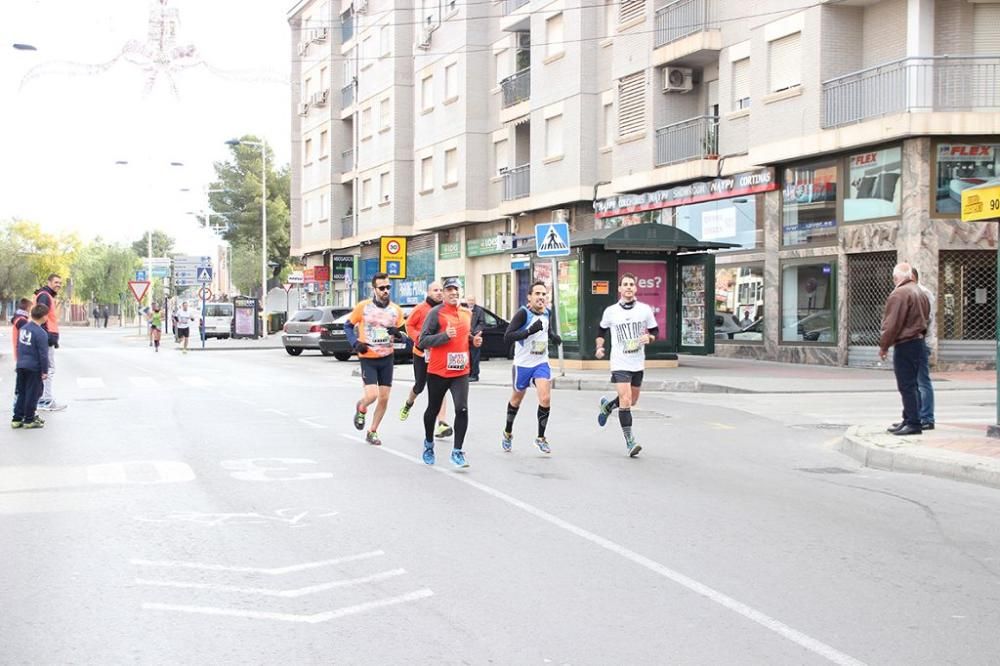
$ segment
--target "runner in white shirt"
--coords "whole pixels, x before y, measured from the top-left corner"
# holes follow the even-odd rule
[[[632,433],[632,422],[631,407],[637,403],[643,378],[645,358],[645,346],[654,341],[658,333],[657,323],[652,308],[635,299],[637,280],[633,273],[624,273],[619,279],[619,293],[621,297],[617,303],[604,310],[596,343],[596,358],[601,359],[605,356],[604,348],[605,338],[611,335],[611,354],[610,358],[611,380],[617,391],[617,397],[612,400],[602,397],[598,420],[601,426],[605,425],[609,416],[615,408],[619,408],[619,418],[629,457],[635,457],[641,450]]]
[[[182,352],[186,354],[188,345],[191,323],[197,319],[197,315],[193,310],[189,310],[187,301],[183,301],[180,309],[175,312],[177,334],[183,340]]]

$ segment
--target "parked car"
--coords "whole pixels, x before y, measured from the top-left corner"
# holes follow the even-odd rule
[[[733,313],[716,311],[714,316],[715,320],[715,339],[733,339],[733,334],[740,332],[743,328],[740,324],[738,319]]]
[[[200,326],[204,326],[205,338],[210,338],[214,337],[222,339],[228,339],[232,334],[234,322],[234,307],[232,303],[224,302],[210,302],[205,304],[205,314]]]
[[[349,313],[351,308],[322,306],[317,306],[303,309],[296,312],[286,323],[283,328],[282,340],[285,350],[289,355],[297,356],[307,349],[318,350],[324,355],[331,355],[320,347],[321,335],[330,329],[336,319]]]

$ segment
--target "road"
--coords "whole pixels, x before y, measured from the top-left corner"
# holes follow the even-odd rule
[[[280,350],[180,354],[169,341],[159,355],[119,330],[68,330],[59,353],[56,396],[71,405],[38,431],[4,431],[0,448],[0,661],[5,663],[306,664],[316,663],[693,664],[993,664],[1000,662],[1000,491],[926,477],[869,471],[831,448],[844,426],[898,412],[895,393],[796,396],[645,394],[634,420],[643,455],[628,459],[614,419],[603,431],[595,422],[596,393],[556,390],[548,433],[554,454],[544,457],[532,447],[535,399],[527,398],[515,428],[514,453],[499,448],[507,388],[473,385],[467,471],[451,470],[441,443],[436,468],[422,465],[419,409],[403,424],[396,415],[412,371],[402,365],[379,449],[365,445],[350,423],[360,383],[349,364],[309,354],[293,359]],[[957,391],[940,399],[989,421],[992,397]],[[10,390],[10,359],[0,360],[4,389]]]

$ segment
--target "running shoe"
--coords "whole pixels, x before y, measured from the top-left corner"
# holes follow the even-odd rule
[[[19,429],[23,427],[23,422],[19,420],[12,420],[11,423],[11,428],[14,429]]]
[[[423,462],[428,465],[432,465],[435,463],[434,444],[432,441],[424,441],[424,450],[422,456]]]
[[[456,467],[461,468],[465,468],[470,467],[465,458],[464,453],[461,449],[453,449],[451,455],[451,461]]]
[[[537,437],[535,440],[535,444],[541,452],[547,454],[552,453],[545,437]]]
[[[609,416],[610,416],[612,410],[607,407],[610,402],[607,398],[602,396],[600,400],[600,408],[598,416],[598,422],[601,427],[605,426]]]
[[[34,420],[36,421],[24,422],[21,427],[24,429],[36,429],[44,427],[44,423]]]
[[[627,452],[630,457],[636,457],[642,449],[642,446],[636,441],[633,436],[626,437],[626,442]]]
[[[502,447],[505,452],[510,452],[512,449],[512,434],[507,432],[503,432],[502,435],[502,442],[501,440]]]
[[[37,406],[37,410],[48,411],[61,411],[66,409],[68,407],[64,404],[58,403],[54,401],[50,401],[45,403],[39,402]]]
[[[404,402],[404,404],[401,408],[399,414],[399,420],[403,421],[407,420],[412,406],[411,404]]]
[[[355,414],[353,420],[354,427],[358,430],[363,430],[365,425],[365,418],[366,420],[365,412],[361,410],[360,401],[356,405],[356,409]]]
[[[371,445],[376,446],[381,446],[382,442],[377,433],[373,431],[369,431],[366,435],[366,442]]]
[[[443,421],[439,421],[435,434],[435,438],[446,438],[452,436],[453,432],[453,428],[449,425]]]

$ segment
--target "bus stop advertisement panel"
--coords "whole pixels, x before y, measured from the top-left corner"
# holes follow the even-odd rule
[[[234,312],[234,338],[260,338],[259,321],[258,313],[259,311],[259,304],[258,299],[240,296],[233,298]]]

